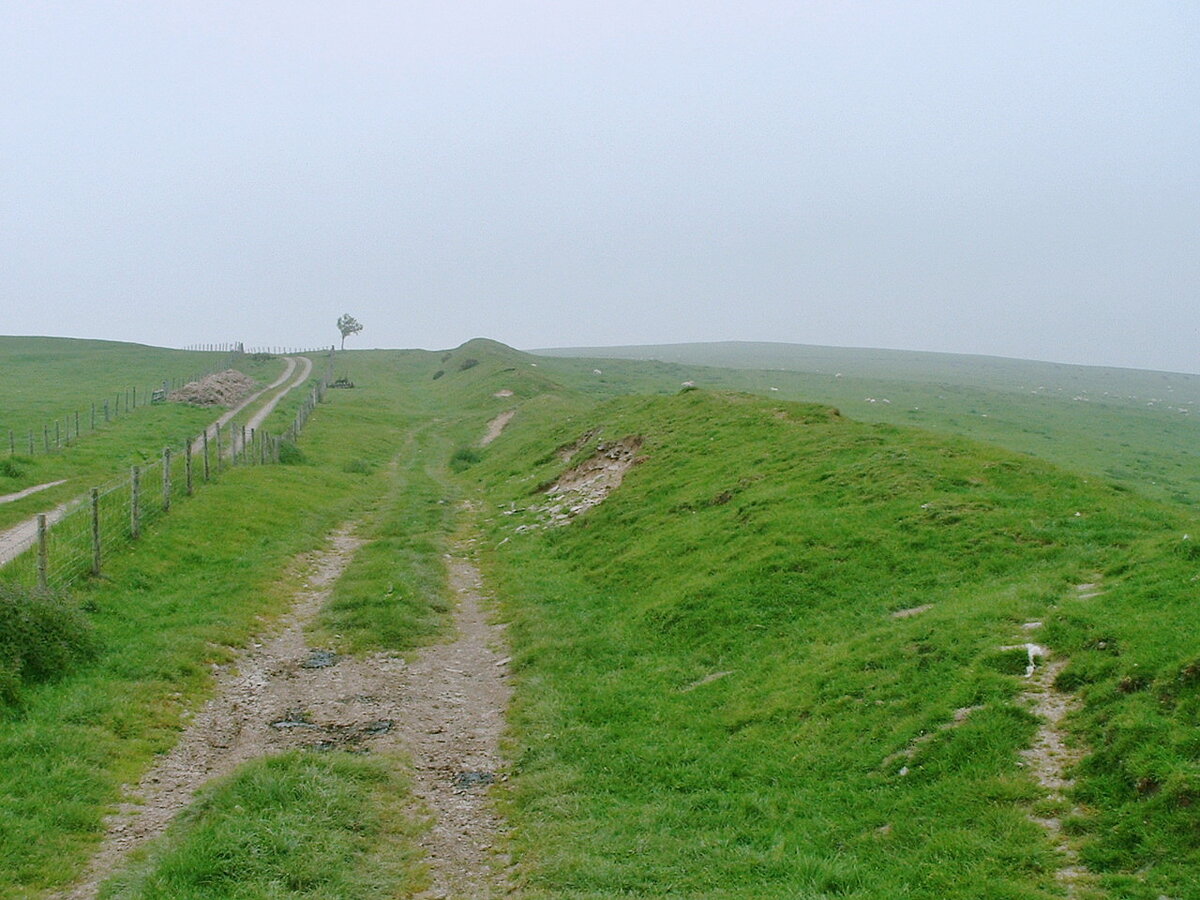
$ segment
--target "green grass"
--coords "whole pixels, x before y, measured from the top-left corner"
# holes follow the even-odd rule
[[[1196,650],[1200,523],[1189,509],[1188,429],[1131,400],[1083,401],[1020,392],[1021,369],[997,364],[951,384],[957,362],[919,371],[892,357],[856,373],[738,371],[671,362],[551,361],[480,339],[446,353],[347,351],[336,364],[358,387],[334,392],[308,425],[291,465],[231,470],[166,517],[81,594],[101,652],[56,680],[30,684],[0,723],[0,897],[36,896],[71,882],[95,845],[103,813],[172,741],[184,716],[210,689],[210,667],[269,624],[287,604],[296,554],[314,549],[334,526],[353,517],[366,540],[316,628],[344,651],[410,649],[443,634],[448,609],[443,553],[479,519],[481,561],[509,623],[515,693],[508,743],[512,777],[496,792],[508,816],[522,895],[531,898],[1062,898],[1054,873],[1062,860],[1029,812],[1048,808],[1021,757],[1039,724],[1023,703],[1021,654],[1000,649],[1033,638],[1071,659],[1058,682],[1083,704],[1066,727],[1090,752],[1078,769],[1065,825],[1107,897],[1196,897],[1200,852],[1200,654]],[[292,754],[244,769],[206,794],[173,831],[106,889],[110,896],[401,896],[415,891],[409,799],[390,762]],[[564,528],[541,529],[540,491],[567,468],[557,451],[637,435],[642,458],[611,497]],[[517,415],[494,444],[479,446],[487,421],[514,408]],[[1068,468],[944,433],[956,430],[1069,464]],[[756,390],[761,396],[679,388],[684,381]],[[246,871],[244,895],[224,879]],[[1065,371],[1051,389],[1077,387]],[[838,405],[789,402],[803,395]],[[1075,586],[1098,581],[1095,598]]]
[[[388,763],[340,754],[293,753],[250,762],[230,777],[206,788],[160,840],[137,856],[122,873],[107,882],[99,894],[105,900],[153,900],[203,900],[264,900],[281,897],[362,900],[412,895],[425,881],[414,847],[419,828],[406,805],[407,784]]]
[[[538,359],[539,366],[571,386],[600,399],[631,393],[674,393],[685,380],[709,389],[749,391],[774,398],[825,403],[858,420],[906,425],[969,437],[1052,461],[1062,467],[1117,482],[1149,496],[1195,507],[1200,497],[1200,375],[1065,365],[985,357],[776,344],[729,343],[569,351],[626,358]]]
[[[7,456],[10,431],[14,432],[18,452],[28,453],[28,431],[34,431],[37,454],[43,452],[43,426],[48,424],[52,441],[55,421],[62,423],[61,433],[74,432],[74,413],[79,411],[84,441],[89,437],[92,403],[97,404],[98,426],[103,427],[103,403],[108,400],[112,419],[121,419],[127,402],[132,404],[132,388],[137,387],[137,414],[149,402],[148,389],[162,387],[163,381],[174,382],[223,364],[229,354],[172,350],[125,343],[55,338],[0,337],[0,370],[5,373],[0,410],[0,451]]]
[[[221,408],[203,408],[171,403],[136,408],[99,424],[95,433],[87,430],[89,415],[82,416],[83,436],[46,455],[39,444],[34,454],[18,443],[18,454],[9,457],[7,444],[0,452],[0,495],[14,493],[31,486],[58,481],[67,482],[12,503],[0,504],[0,530],[126,475],[132,465],[142,466],[160,458],[165,446],[178,450],[221,414]],[[30,416],[40,420],[59,404],[80,403],[108,379],[127,373],[141,378],[170,364],[180,367],[185,363],[197,369],[225,360],[225,355],[160,350],[134,345],[60,339],[0,338],[0,358],[8,378],[0,391],[0,407],[8,417]],[[280,360],[242,358],[240,368],[265,385],[275,378],[284,365]],[[0,434],[7,441],[7,429]]]
[[[365,514],[393,489],[389,462],[405,446],[404,418],[385,398],[397,396],[392,377],[376,382],[377,396],[358,395],[367,409],[382,404],[375,416],[364,416],[345,393],[336,392],[311,420],[301,442],[307,461],[300,465],[233,468],[149,528],[139,544],[109,561],[104,579],[87,584],[78,597],[89,609],[100,651],[98,658],[57,681],[26,687],[21,708],[0,713],[0,897],[32,896],[68,884],[78,875],[101,834],[103,814],[119,799],[121,785],[136,781],[158,753],[170,747],[184,716],[211,689],[211,664],[228,660],[233,649],[262,631],[285,608],[295,584],[292,562],[297,554],[315,549],[335,526]],[[395,354],[368,364],[394,374]],[[353,460],[366,460],[370,474],[346,471]]]
[[[1120,686],[1130,671],[1154,670],[1164,682],[1195,656],[1187,638],[1200,626],[1185,573],[1196,563],[1168,551],[1193,520],[1049,466],[975,444],[895,427],[857,424],[821,409],[697,391],[672,398],[620,400],[572,421],[504,436],[489,459],[468,471],[495,509],[490,566],[510,617],[518,686],[514,717],[514,848],[532,897],[1056,897],[1054,848],[1027,816],[1040,794],[1019,762],[1037,724],[1017,698],[1022,687],[998,648],[1022,640],[1021,622],[1044,620],[1049,646],[1070,655],[1088,711],[1075,725],[1087,740],[1123,751],[1095,755],[1081,774],[1078,798],[1091,804],[1110,782],[1132,779],[1129,745],[1140,746],[1175,792],[1146,827],[1135,791],[1073,825],[1089,859],[1121,896],[1185,895],[1200,857],[1186,779],[1196,764],[1188,714],[1139,711],[1139,699]],[[645,458],[610,499],[566,528],[516,533],[516,526],[534,522],[535,489],[564,468],[552,450],[599,426],[605,439],[641,434]],[[1101,572],[1109,592],[1081,606],[1072,587]],[[1120,664],[1098,665],[1090,654],[1112,660],[1115,646],[1128,647]],[[928,604],[932,610],[895,620],[889,613]],[[951,729],[954,709],[982,707]]]

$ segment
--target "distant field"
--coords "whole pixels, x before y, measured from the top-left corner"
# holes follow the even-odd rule
[[[1188,504],[1200,502],[1200,375],[1078,366],[985,357],[776,344],[717,343],[538,351],[557,356],[542,363],[582,390],[601,396],[618,396],[631,390],[673,391],[689,379],[704,387],[745,390],[790,399],[827,403],[858,420],[910,425],[967,436],[1052,461],[1069,469],[1101,476],[1155,497]]]
[[[138,406],[149,403],[148,391],[215,368],[227,358],[228,354],[174,350],[118,342],[49,338],[0,337],[0,371],[4,375],[0,390],[0,451],[9,451],[9,432],[15,432],[18,452],[27,452],[28,433],[33,430],[38,452],[42,450],[43,426],[49,424],[52,438],[55,420],[62,422],[63,432],[74,431],[74,413],[79,412],[84,433],[90,428],[91,404],[96,403],[102,422],[104,401],[109,401],[111,414],[116,417],[119,393],[122,415],[126,404],[132,402],[132,391],[136,388]]]
[[[229,354],[169,350],[125,343],[52,338],[0,337],[0,437],[0,497],[33,486],[62,480],[66,483],[14,502],[0,505],[0,528],[6,527],[128,472],[129,467],[159,458],[165,446],[178,448],[216,418],[222,411],[176,403],[149,405],[149,390],[224,366]],[[282,360],[242,358],[238,367],[265,385],[283,370]],[[90,419],[93,402],[97,408],[95,430]],[[29,452],[29,432],[34,432],[34,452]],[[109,403],[109,421],[104,420],[104,401]],[[53,449],[47,454],[45,447],[47,433]],[[79,415],[80,435],[76,435],[76,411]],[[57,421],[59,441],[55,443]]]

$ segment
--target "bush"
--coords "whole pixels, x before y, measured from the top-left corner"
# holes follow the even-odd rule
[[[292,441],[282,440],[280,444],[279,453],[279,463],[286,465],[295,465],[307,463],[307,457],[298,445]]]
[[[474,358],[468,358],[461,361],[458,367],[460,371],[465,371],[478,365],[479,361]]]
[[[0,477],[19,478],[25,474],[25,469],[17,459],[10,457],[0,461]]]
[[[0,703],[13,704],[19,701],[21,684],[54,680],[66,674],[78,663],[96,657],[99,648],[91,624],[81,610],[64,595],[0,582]]]
[[[456,472],[460,472],[482,460],[482,455],[477,449],[466,447],[456,451],[451,458],[449,463],[452,470]]]

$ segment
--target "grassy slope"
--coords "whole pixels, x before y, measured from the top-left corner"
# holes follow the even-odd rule
[[[600,348],[570,352],[629,358],[544,359],[539,362],[568,383],[597,396],[617,396],[630,390],[674,392],[683,380],[693,380],[705,388],[747,390],[780,398],[827,403],[858,420],[910,425],[967,436],[1049,460],[1063,467],[1117,480],[1150,496],[1194,505],[1200,502],[1200,376],[978,357],[776,344],[741,344],[733,343],[634,348]]]
[[[54,420],[72,416],[78,409],[86,431],[92,403],[102,404],[106,398],[115,405],[117,393],[138,387],[138,404],[145,403],[144,389],[161,386],[163,382],[207,371],[227,359],[227,354],[174,350],[117,342],[56,338],[0,337],[0,371],[4,371],[3,406],[0,410],[0,435],[3,439],[3,450],[8,451],[8,436],[10,429],[16,432],[19,453],[22,439],[31,428],[40,445],[43,424],[50,423],[52,438]]]
[[[90,402],[107,385],[138,384],[203,369],[226,359],[224,354],[195,353],[108,342],[31,338],[0,338],[0,365],[7,379],[0,393],[0,416],[9,422],[26,420],[41,433],[41,423],[71,409],[90,409]],[[16,492],[31,486],[65,479],[67,483],[18,501],[0,505],[0,528],[4,528],[128,473],[129,467],[159,458],[165,445],[177,449],[215,419],[222,410],[174,404],[141,407],[119,415],[90,433],[84,414],[82,438],[46,455],[39,449],[32,456],[18,443],[18,454],[10,459],[6,442],[0,452],[0,495]],[[282,361],[243,359],[240,369],[266,385],[284,369]],[[0,432],[7,443],[7,429]]]
[[[1021,622],[1046,620],[1041,639],[1073,659],[1065,679],[1089,705],[1074,724],[1099,751],[1084,768],[1078,798],[1096,807],[1073,826],[1085,839],[1085,857],[1123,897],[1188,896],[1199,859],[1192,802],[1198,759],[1190,731],[1196,565],[1180,535],[1197,524],[1164,508],[999,450],[913,431],[830,418],[822,409],[699,392],[675,397],[623,400],[565,422],[516,422],[472,474],[496,511],[529,506],[533,488],[564,468],[552,451],[598,425],[607,439],[642,434],[646,459],[606,503],[563,530],[516,534],[531,514],[496,515],[491,565],[510,615],[519,683],[515,722],[517,851],[533,896],[819,897],[980,897],[1053,897],[1056,859],[1043,833],[1026,818],[1041,795],[1019,763],[1037,724],[1018,700],[1020,662],[997,648],[1024,640]],[[1072,588],[1100,572],[1108,591],[1084,603]],[[959,707],[982,706],[957,728],[939,731]],[[896,620],[889,612],[930,603],[924,615]],[[908,762],[894,755],[930,733]],[[731,673],[689,690],[701,678]]]

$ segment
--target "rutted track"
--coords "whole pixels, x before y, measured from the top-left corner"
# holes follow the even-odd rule
[[[447,556],[450,583],[456,597],[455,634],[450,641],[404,655],[377,653],[362,659],[344,658],[308,645],[303,635],[361,542],[347,524],[332,535],[326,549],[301,559],[306,577],[294,605],[276,633],[255,639],[218,677],[216,695],[198,711],[175,745],[142,779],[135,792],[143,803],[125,803],[108,821],[107,835],[81,882],[57,896],[62,900],[90,900],[131,850],[160,835],[201,786],[252,759],[293,748],[346,749],[413,756],[415,791],[433,817],[432,827],[423,840],[434,882],[430,897],[490,898],[510,895],[503,858],[495,849],[502,827],[485,790],[501,767],[499,743],[510,693],[502,627],[489,624],[482,609],[482,584],[466,543]]]

